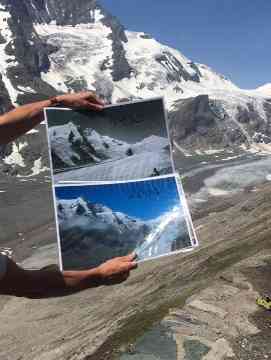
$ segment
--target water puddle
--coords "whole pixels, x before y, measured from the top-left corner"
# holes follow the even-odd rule
[[[175,341],[173,332],[167,327],[159,324],[147,332],[141,337],[138,340],[135,345],[130,345],[126,353],[124,353],[120,356],[120,360],[177,360],[177,346]]]

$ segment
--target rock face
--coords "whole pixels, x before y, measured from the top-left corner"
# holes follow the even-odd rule
[[[173,143],[181,144],[186,148],[202,149],[207,148],[211,145],[215,148],[225,147],[250,143],[250,138],[248,133],[237,123],[233,121],[224,110],[222,105],[216,103],[209,99],[209,95],[202,95],[195,97],[186,99],[176,102],[174,109],[169,115],[169,125]],[[240,114],[244,114],[245,110],[240,110]],[[248,114],[248,122],[250,118]]]
[[[0,81],[0,112],[2,113],[12,108],[15,103],[20,104],[44,98],[57,93],[55,89],[41,79],[41,72],[49,69],[50,63],[48,56],[49,50],[46,44],[39,37],[34,29],[32,20],[28,13],[26,5],[23,1],[3,1],[0,2],[1,45],[0,45],[2,53],[0,63],[0,67],[2,79]],[[33,168],[36,168],[36,174],[41,169],[48,168],[48,153],[44,126],[40,126],[39,130],[23,137],[19,141],[2,148],[0,164],[0,172],[12,175],[29,175],[33,174]]]
[[[35,31],[33,25],[33,20],[29,14],[27,6],[24,1],[8,1],[2,0],[0,14],[5,27],[1,31],[3,39],[4,52],[8,58],[6,64],[2,64],[5,75],[9,80],[14,90],[12,101],[20,103],[32,100],[34,98],[39,98],[50,95],[55,92],[51,86],[41,80],[41,72],[49,70],[50,64],[48,56],[50,52],[45,42],[43,42]],[[12,88],[8,88],[9,93],[12,92]],[[39,95],[34,96],[35,92]],[[15,96],[17,91],[17,98]]]

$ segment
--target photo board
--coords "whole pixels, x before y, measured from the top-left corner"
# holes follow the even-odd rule
[[[135,252],[139,262],[155,259],[177,253],[193,250],[198,244],[192,221],[179,175],[175,171],[173,162],[165,108],[163,98],[157,98],[108,106],[101,112],[85,112],[62,108],[45,108],[52,178],[60,264],[61,270],[76,270],[97,267],[107,260]]]

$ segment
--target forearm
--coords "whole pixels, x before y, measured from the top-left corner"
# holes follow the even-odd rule
[[[0,294],[26,297],[33,298],[41,298],[55,296],[62,296],[91,287],[100,285],[101,281],[98,269],[94,269],[85,271],[78,271],[60,272],[57,268],[36,270],[25,270],[20,267],[11,260],[9,260],[8,263],[7,272],[3,280],[0,281]]]
[[[0,144],[6,144],[14,140],[20,136],[26,133],[33,128],[43,120],[43,112],[44,108],[51,106],[51,100],[42,101],[26,105],[19,107],[1,116],[0,117]]]
[[[30,130],[43,120],[43,112],[44,108],[60,104],[65,107],[69,107],[75,109],[100,111],[104,109],[104,104],[91,92],[81,92],[83,93],[60,95],[52,99],[39,102],[19,107],[1,116],[0,117],[0,144],[6,144],[16,139]]]

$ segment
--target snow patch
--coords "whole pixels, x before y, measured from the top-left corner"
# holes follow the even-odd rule
[[[32,129],[25,134],[28,135],[39,133],[40,132],[36,129]]]
[[[2,79],[9,94],[11,100],[13,104],[16,104],[17,98],[19,93],[13,86],[7,75],[7,69],[17,64],[16,60],[15,60],[14,56],[7,55],[5,49],[8,44],[13,40],[13,36],[8,24],[8,20],[11,18],[11,14],[7,11],[3,4],[0,9],[0,28],[2,37],[5,39],[5,43],[0,44],[0,72]]]
[[[4,158],[3,160],[4,162],[5,163],[9,165],[18,165],[22,167],[24,167],[26,166],[24,162],[24,160],[20,152],[26,145],[27,147],[27,143],[22,143],[16,144],[15,142],[13,143],[12,144],[12,153]]]
[[[20,86],[19,84],[18,89],[26,93],[30,93],[34,94],[37,92],[34,90],[30,87],[29,86],[25,87],[21,85]]]
[[[35,24],[35,29],[41,37],[48,37],[48,42],[55,46],[59,46],[59,50],[50,56],[51,64],[50,70],[42,75],[42,79],[54,86],[57,90],[67,92],[69,89],[69,81],[76,82],[85,81],[87,89],[92,89],[96,79],[95,74],[101,72],[101,67],[106,64],[107,69],[103,73],[112,79],[110,66],[112,65],[112,58],[113,54],[112,47],[112,40],[108,38],[111,33],[111,28],[106,26],[101,22],[102,16],[98,10],[95,10],[95,23],[85,24],[79,24],[75,26],[60,26],[53,24]]]
[[[31,170],[31,174],[22,176],[23,175],[18,175],[18,177],[21,177],[26,178],[36,176],[43,172],[49,171],[50,169],[48,167],[44,166],[42,166],[42,158],[38,158],[40,159],[35,160],[33,166]]]
[[[226,196],[232,193],[229,191],[224,190],[217,188],[211,188],[213,187],[209,188],[208,187],[208,191],[210,195],[215,196]]]
[[[224,149],[207,149],[209,150],[204,150],[204,153],[208,155],[219,154],[217,153],[222,153],[226,150]]]
[[[265,96],[271,97],[271,83],[267,83],[269,84],[266,84],[257,88],[256,91],[264,95]]]
[[[58,183],[72,179],[74,181],[82,181],[82,179],[90,179],[93,181],[110,181],[118,179],[119,181],[131,179],[146,178],[152,176],[155,168],[160,172],[171,167],[171,162],[167,153],[152,152],[143,152],[143,153],[117,160],[98,165],[81,168],[61,173],[55,175],[55,179]]]

